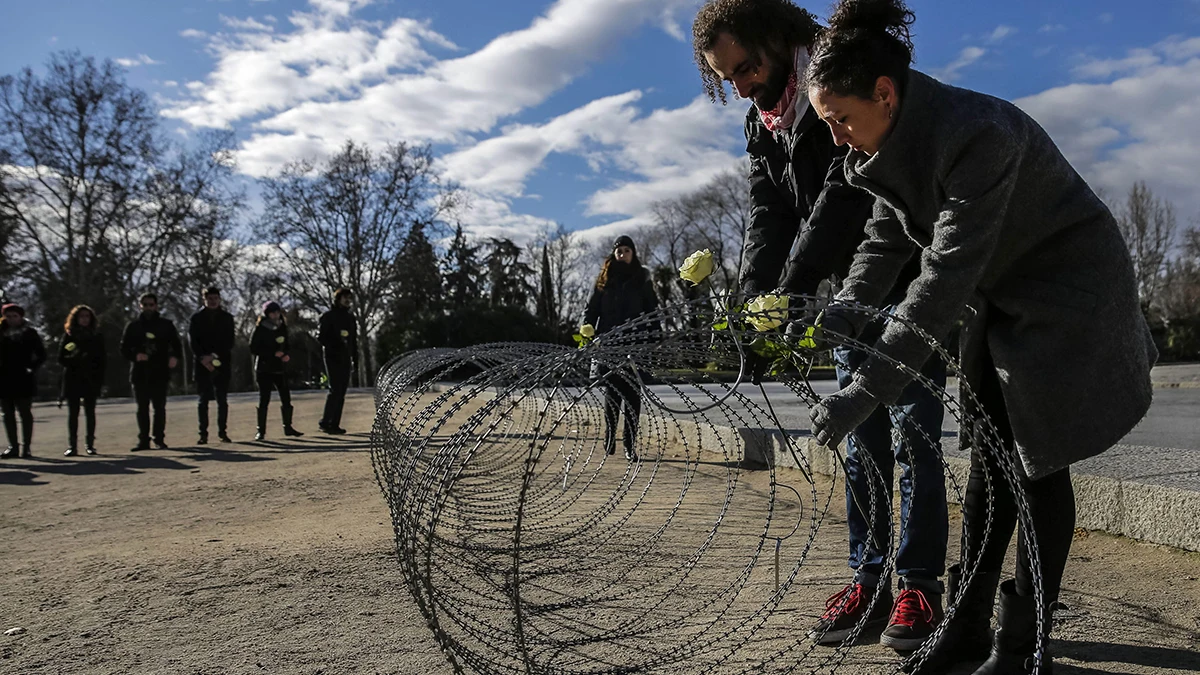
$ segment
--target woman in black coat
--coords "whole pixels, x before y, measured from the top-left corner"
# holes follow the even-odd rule
[[[272,300],[263,305],[262,312],[252,335],[250,349],[255,358],[255,370],[259,393],[259,404],[257,410],[257,433],[254,440],[265,440],[266,420],[272,389],[278,390],[284,431],[286,436],[303,436],[293,426],[293,408],[290,402],[290,392],[287,380],[287,365],[290,361],[288,329],[280,305]]]
[[[3,305],[0,321],[0,406],[2,410],[8,445],[0,458],[15,458],[18,453],[17,416],[19,415],[23,432],[20,457],[31,458],[31,444],[33,429],[32,400],[36,393],[36,372],[46,359],[44,345],[39,335],[25,320],[24,308],[14,303]]]
[[[64,454],[71,457],[77,454],[79,412],[82,404],[86,420],[85,448],[88,455],[96,455],[96,450],[94,446],[96,425],[95,408],[104,380],[106,365],[105,346],[94,311],[88,305],[78,305],[71,310],[64,324],[64,334],[60,344],[58,362],[63,368],[63,395],[68,404],[68,448]]]
[[[657,310],[658,302],[649,274],[638,259],[634,242],[629,236],[621,236],[615,241],[613,251],[604,261],[584,317],[584,324],[592,326],[596,335],[604,334],[625,323]],[[599,365],[598,376],[604,381],[605,401],[605,450],[607,454],[615,454],[617,426],[621,409],[625,409],[625,420],[623,442],[626,460],[637,461],[637,455],[634,449],[641,407],[641,396],[634,372],[628,369],[614,369]],[[650,330],[655,327],[647,325],[645,329]]]

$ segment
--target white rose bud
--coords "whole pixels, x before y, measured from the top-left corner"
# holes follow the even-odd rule
[[[786,318],[789,299],[786,295],[782,296],[769,294],[756,297],[746,308],[747,315],[746,320],[759,332],[768,331],[778,328]]]
[[[695,252],[688,257],[679,269],[680,277],[686,281],[690,282],[694,285],[697,285],[709,276],[714,271],[714,265],[712,253],[708,248],[703,250]]]
[[[145,338],[149,340],[153,340],[156,338],[155,334],[148,332],[146,333],[145,334]]]
[[[275,338],[276,343],[281,344],[285,343],[285,337],[283,336],[279,336]]]
[[[579,329],[579,333],[582,337],[591,339],[595,334],[595,330],[593,324],[583,324]]]
[[[348,330],[341,330],[340,333],[341,337],[346,338],[350,335]]]
[[[73,352],[77,349],[77,345],[75,343],[71,342],[65,345],[65,350],[69,352]]]
[[[221,360],[215,358],[211,360],[211,364],[214,368],[222,366],[221,365]]]

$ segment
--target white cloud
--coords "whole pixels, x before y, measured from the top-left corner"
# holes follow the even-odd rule
[[[954,61],[940,69],[934,70],[933,75],[943,82],[952,82],[958,78],[961,70],[975,63],[987,53],[985,49],[975,46],[970,46],[961,50],[958,56]]]
[[[241,18],[231,17],[224,15],[218,15],[221,23],[230,28],[235,30],[248,31],[265,31],[270,32],[274,30],[272,26],[268,23],[264,23],[252,18]]]
[[[1065,31],[1066,29],[1065,25],[1061,24],[1045,24],[1038,28],[1038,33],[1055,33]]]
[[[140,54],[132,58],[120,58],[114,59],[115,63],[123,67],[129,68],[136,67],[143,65],[156,65],[162,62],[153,59],[145,54]]]
[[[1200,38],[1173,37],[1148,49],[1133,50],[1126,58],[1099,62],[1107,65],[1081,69],[1080,73],[1092,76],[1109,73],[1103,82],[1077,83],[1050,90],[1016,101],[1051,133],[1059,147],[1089,181],[1113,195],[1123,195],[1134,181],[1143,180],[1155,190],[1176,203],[1182,214],[1200,214],[1200,197],[1195,190],[1195,178],[1200,172],[1200,138],[1191,131],[1200,127]]]
[[[194,39],[200,39],[207,38],[208,34],[203,31],[195,29],[187,29],[180,31],[180,36],[185,38]]]
[[[1078,77],[1090,79],[1111,77],[1111,76],[1153,66],[1161,63],[1161,57],[1150,49],[1132,49],[1124,58],[1110,59],[1099,59],[1091,60],[1073,68],[1073,74]]]
[[[1005,25],[999,25],[989,34],[984,39],[990,44],[995,44],[1001,42],[1007,37],[1017,32],[1016,27]]]
[[[1096,18],[1102,23],[1111,23],[1114,19],[1114,14],[1106,12],[1101,14]]]

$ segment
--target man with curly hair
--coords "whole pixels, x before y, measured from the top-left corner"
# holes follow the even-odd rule
[[[812,295],[824,279],[846,277],[874,202],[870,195],[848,184],[843,170],[847,149],[837,146],[827,126],[815,115],[801,82],[811,49],[822,30],[810,13],[787,0],[709,0],[699,11],[693,26],[693,54],[709,99],[726,103],[725,82],[729,82],[738,97],[752,101],[745,118],[751,205],[739,276],[742,293],[752,296],[774,291]],[[846,448],[849,565],[855,572],[852,582],[828,600],[827,610],[809,635],[820,644],[838,644],[858,626],[887,625],[879,641],[900,650],[915,649],[930,635],[940,620],[948,522],[939,442],[944,411],[940,401],[929,389],[916,384],[893,406],[880,408],[849,437]],[[901,520],[894,557],[900,592],[893,604],[890,578],[884,576],[889,551],[892,483],[895,463],[901,464]],[[835,350],[839,381],[848,382],[866,357],[862,352],[843,347]],[[914,262],[901,276],[886,305],[898,301],[919,269]],[[922,371],[931,382],[945,386],[945,364],[932,357]],[[822,323],[828,334],[851,334],[834,316]],[[886,321],[878,318],[866,330],[880,335]]]

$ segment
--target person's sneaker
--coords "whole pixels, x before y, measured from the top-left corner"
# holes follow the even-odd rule
[[[159,439],[154,441],[154,447],[161,450],[168,449],[169,447],[163,439]]]
[[[207,434],[202,434],[198,436],[197,445],[204,445],[208,444],[208,438]]]
[[[93,456],[97,454],[97,451],[95,447],[89,444],[85,449],[86,454]]]
[[[902,588],[893,607],[888,625],[881,635],[879,643],[899,651],[910,651],[918,649],[921,645],[934,631],[943,618],[942,595],[914,588]]]
[[[864,629],[884,623],[887,619],[892,603],[890,590],[884,590],[872,607],[871,602],[877,590],[859,583],[853,582],[826,600],[826,610],[815,626],[809,633],[809,638],[818,644],[825,645],[838,644],[845,640],[861,622]]]
[[[77,451],[75,447],[70,447],[64,452],[64,456],[68,457],[72,457],[77,455]]]
[[[264,430],[258,430],[255,435],[254,438],[255,441],[262,441],[266,438]]]
[[[226,432],[220,432],[218,436],[220,442],[225,443],[232,443],[232,439],[231,439]]]
[[[18,456],[18,447],[10,445],[0,454],[0,459],[14,458]]]

